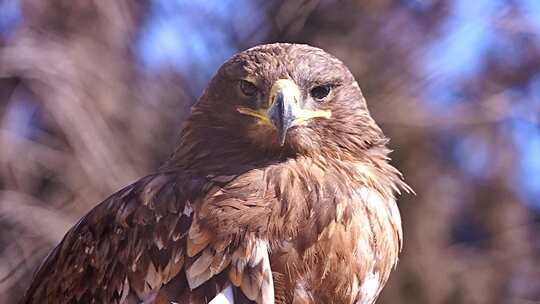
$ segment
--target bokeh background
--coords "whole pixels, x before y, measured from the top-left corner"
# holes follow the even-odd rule
[[[447,303],[540,303],[540,0],[413,0],[303,1],[244,0],[208,1],[152,0],[0,0],[0,303],[15,303],[22,295],[36,266],[76,220],[112,192],[159,167],[171,151],[183,120],[218,66],[235,52],[260,43],[282,41],[307,43],[324,48],[344,61],[357,77],[373,114],[391,140],[393,162],[418,194],[399,198],[405,228],[405,246],[400,263],[378,303],[442,304]]]

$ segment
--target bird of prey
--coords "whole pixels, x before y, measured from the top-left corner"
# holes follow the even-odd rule
[[[306,45],[278,43],[257,46],[237,54],[222,65],[192,110],[180,135],[179,142],[170,158],[158,172],[143,178],[112,195],[92,210],[73,227],[47,257],[35,275],[22,303],[280,303],[352,303],[367,304],[374,303],[397,261],[402,244],[402,227],[394,195],[408,189],[398,170],[388,163],[387,138],[371,117],[360,89],[352,74],[342,62],[320,49]]]

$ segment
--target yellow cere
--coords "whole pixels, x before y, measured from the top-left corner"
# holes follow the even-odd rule
[[[296,118],[293,123],[293,125],[303,125],[312,118],[331,118],[331,111],[323,110],[308,110],[299,108],[298,101],[301,97],[301,93],[300,90],[294,81],[290,79],[280,79],[276,81],[272,87],[268,101],[268,106],[270,109],[278,92],[293,100],[296,105]],[[242,114],[254,117],[260,120],[263,124],[273,126],[268,114],[269,109],[261,109],[257,110],[245,107],[237,107],[237,111]]]
[[[256,110],[244,107],[237,107],[237,111],[242,114],[250,116],[257,118],[263,123],[268,125],[273,126],[265,111],[261,110]]]
[[[298,118],[294,121],[293,125],[301,125],[305,124],[308,120],[315,118],[319,118],[319,117],[328,119],[331,118],[331,111],[321,110],[312,111],[310,110],[301,109],[301,112]]]
[[[297,102],[301,99],[301,94],[300,90],[297,85],[293,80],[289,79],[278,79],[273,85],[270,92],[269,101],[273,101],[275,97],[278,93],[282,93],[285,96],[287,96]]]

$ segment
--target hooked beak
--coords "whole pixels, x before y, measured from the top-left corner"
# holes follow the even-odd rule
[[[277,131],[278,139],[281,146],[283,146],[286,138],[287,132],[293,125],[300,116],[301,110],[298,104],[300,93],[298,87],[292,80],[286,79],[279,79],[274,85],[271,91],[271,106],[268,113],[270,120]]]
[[[299,104],[301,98],[301,94],[300,90],[294,81],[290,79],[278,79],[271,88],[268,104],[271,106],[266,110],[257,110],[241,107],[237,108],[238,112],[247,115],[255,117],[265,124],[270,124],[276,129],[280,146],[284,145],[288,131],[292,127],[305,124],[309,120],[316,117],[331,118],[331,112],[322,110],[310,110],[301,108]]]

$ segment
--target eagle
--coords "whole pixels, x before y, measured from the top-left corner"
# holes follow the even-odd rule
[[[402,245],[401,220],[395,197],[402,191],[410,191],[398,170],[389,163],[388,140],[370,114],[360,88],[351,72],[341,61],[319,48],[300,44],[276,43],[256,46],[236,54],[220,67],[185,121],[173,153],[160,169],[111,195],[81,219],[45,259],[35,274],[21,303],[256,303],[301,304],[306,303],[373,304],[396,264]]]

